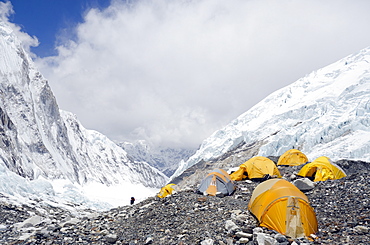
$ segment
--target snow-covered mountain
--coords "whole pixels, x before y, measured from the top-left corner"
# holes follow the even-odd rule
[[[35,67],[32,60],[22,47],[21,43],[12,30],[6,23],[0,21],[0,165],[21,177],[28,180],[35,180],[39,178],[50,180],[63,179],[79,185],[85,185],[93,183],[99,183],[105,185],[116,185],[135,184],[155,188],[162,187],[169,178],[145,162],[133,161],[129,159],[125,151],[103,135],[95,131],[85,129],[73,114],[60,110],[53,94],[46,80]],[[2,191],[7,188],[2,185]],[[13,190],[7,190],[10,194]]]
[[[311,161],[320,156],[327,156],[333,160],[346,159],[370,161],[370,48],[366,48],[358,53],[347,57],[319,70],[313,72],[288,86],[273,93],[223,128],[215,132],[208,138],[203,141],[199,150],[178,168],[173,177],[178,176],[193,165],[206,162],[214,162],[232,156],[224,166],[237,166],[250,157],[258,155],[263,156],[279,156],[287,150],[293,148],[299,149],[307,155]]]
[[[178,167],[181,161],[186,161],[189,157],[195,153],[195,150],[189,149],[177,149],[165,147],[161,147],[157,148],[150,146],[145,140],[140,140],[135,142],[126,142],[118,143],[128,154],[133,160],[146,162],[152,166],[156,168],[165,174],[170,177],[174,173]]]

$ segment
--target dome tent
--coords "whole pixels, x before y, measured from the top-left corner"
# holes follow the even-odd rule
[[[221,169],[215,169],[205,177],[201,182],[198,188],[198,192],[202,193],[204,195],[209,195],[214,196],[219,195],[223,196],[224,195],[230,195],[235,191],[236,187],[234,183],[231,179],[230,176],[225,170]]]
[[[303,177],[307,177],[313,179],[314,182],[320,181],[339,179],[347,176],[343,169],[341,168],[337,165],[332,162],[328,157],[322,156],[313,161],[313,162],[307,164],[303,166],[297,175]]]
[[[175,186],[175,184],[167,184],[166,186],[162,187],[160,191],[157,196],[160,198],[163,198],[169,195],[171,195],[174,190],[173,186]]]
[[[296,149],[290,149],[280,156],[278,161],[277,165],[284,165],[295,166],[307,163],[308,161],[308,159],[306,155],[300,151]]]
[[[269,176],[275,176],[281,179],[281,175],[277,167],[273,161],[268,158],[261,156],[257,156],[250,159],[244,163],[239,166],[239,170],[238,170],[231,174],[232,181],[233,180],[241,180],[246,178],[247,177],[250,179],[264,179]]]
[[[248,177],[246,173],[246,166],[243,164],[242,163],[239,167],[239,169],[234,172],[231,173],[230,176],[233,181],[240,181],[246,179]]]
[[[308,236],[317,232],[318,230],[318,226],[315,212],[309,203],[307,196],[291,183],[283,179],[272,179],[263,182],[256,187],[252,194],[252,196],[248,205],[248,209],[256,218],[259,222],[259,225],[276,231],[286,236],[294,238]]]

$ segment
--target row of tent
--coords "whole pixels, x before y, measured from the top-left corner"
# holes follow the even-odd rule
[[[254,180],[264,180],[254,190],[248,205],[248,209],[256,218],[260,225],[276,231],[287,236],[294,238],[306,236],[307,237],[317,232],[318,228],[317,220],[314,210],[310,205],[307,196],[293,184],[286,180],[280,178],[282,177],[276,164],[271,160],[265,157],[258,156],[252,158],[240,165],[238,170],[229,175],[224,169],[216,169],[207,175],[203,179],[198,187],[198,192],[205,195],[218,196],[231,195],[236,189],[236,182],[248,178]],[[277,165],[283,165],[296,166],[305,164],[298,173],[299,176],[310,178],[315,181],[324,181],[330,179],[339,179],[346,176],[343,170],[328,158],[323,156],[318,158],[314,162],[309,162],[306,156],[298,150],[292,149],[281,155]],[[158,196],[162,198],[173,193],[174,184],[169,184],[162,188]],[[271,180],[265,177],[276,177]]]
[[[279,232],[280,233],[293,238],[308,236],[317,232],[318,228],[317,220],[314,210],[310,205],[307,196],[294,185],[288,181],[283,179],[276,178],[264,181],[257,186],[254,190],[248,205],[248,209],[255,217],[259,221],[259,225]],[[197,190],[205,195],[210,195],[215,196],[219,194],[230,195],[236,190],[236,183],[232,180],[230,175],[225,170],[219,169],[215,169],[202,180]]]
[[[221,193],[225,195],[230,195],[233,191],[231,180],[238,181],[248,178],[254,180],[265,180],[270,177],[275,177],[280,178],[282,177],[277,166],[296,166],[305,164],[298,173],[298,176],[310,178],[314,181],[324,181],[330,179],[339,179],[346,176],[345,172],[328,158],[324,156],[317,158],[312,162],[308,162],[308,159],[306,155],[297,149],[292,149],[287,151],[279,157],[277,165],[267,157],[259,156],[254,157],[239,166],[239,169],[230,175],[222,169],[216,170],[208,174],[202,181],[198,188],[199,191],[208,195],[216,195],[216,193]],[[161,188],[158,197],[162,198],[173,193],[174,184],[169,184]],[[221,180],[223,184],[216,184]]]
[[[248,178],[258,180],[258,179],[263,180],[269,177],[273,177],[282,178],[277,166],[297,166],[305,164],[298,173],[298,176],[310,178],[314,181],[321,181],[339,179],[346,176],[344,170],[334,163],[327,157],[323,156],[316,159],[312,162],[308,162],[308,159],[306,155],[297,149],[292,149],[287,151],[282,155],[279,158],[277,165],[270,159],[262,156],[255,156],[239,166],[239,169],[231,174],[231,180],[239,181]]]

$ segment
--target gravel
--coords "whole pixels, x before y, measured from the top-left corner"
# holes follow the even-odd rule
[[[134,205],[118,207],[104,212],[97,212],[93,210],[84,210],[77,214],[63,209],[50,206],[37,207],[30,205],[18,205],[10,204],[6,197],[0,195],[0,244],[125,244],[129,245],[138,244],[200,244],[204,245],[219,244],[281,244],[370,244],[370,194],[369,163],[343,160],[336,162],[347,172],[348,176],[339,180],[331,180],[323,182],[316,182],[313,189],[305,192],[317,215],[319,230],[315,236],[308,238],[291,239],[271,230],[259,226],[256,220],[247,209],[248,202],[254,189],[259,183],[248,180],[237,182],[237,189],[233,195],[222,197],[203,196],[196,193],[196,186],[190,186],[183,190],[163,199],[152,197]],[[278,167],[286,180],[293,181],[298,178],[293,174],[300,168],[296,167]]]

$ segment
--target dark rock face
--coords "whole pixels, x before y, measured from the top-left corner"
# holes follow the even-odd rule
[[[203,196],[195,193],[196,186],[191,186],[186,190],[181,191],[163,199],[153,197],[134,205],[115,208],[106,212],[95,212],[91,210],[87,210],[77,215],[62,209],[44,206],[42,209],[29,206],[17,206],[9,204],[3,196],[0,203],[0,244],[153,244],[200,244],[204,245],[213,244],[301,244],[370,244],[370,179],[368,175],[369,164],[364,163],[361,168],[346,168],[348,176],[339,180],[333,180],[316,183],[314,189],[305,192],[309,199],[318,219],[319,231],[313,238],[307,238],[291,239],[271,230],[258,226],[257,222],[247,209],[248,202],[254,189],[260,182],[244,181],[237,182],[238,188],[234,194],[223,198]],[[286,179],[296,178],[293,174],[296,168],[285,167],[279,168]],[[345,163],[337,163],[344,168]]]

